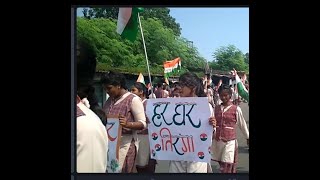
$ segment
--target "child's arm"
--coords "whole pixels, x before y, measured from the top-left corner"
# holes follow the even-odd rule
[[[249,133],[247,125],[243,115],[242,112],[241,108],[238,105],[237,108],[236,115],[237,121],[237,125],[238,123],[239,128],[247,140],[248,138],[249,140]]]
[[[216,127],[216,122],[214,114],[214,110],[212,106],[209,104],[210,113],[209,122],[210,125],[213,125],[213,132],[212,139],[216,138],[215,137],[215,133],[216,129],[215,125]],[[214,118],[214,123],[213,121]]]

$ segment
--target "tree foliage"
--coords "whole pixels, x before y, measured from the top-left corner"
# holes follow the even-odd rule
[[[244,59],[245,63],[249,65],[249,53],[246,53]]]
[[[176,22],[175,18],[173,18],[170,14],[170,9],[168,8],[144,8],[144,11],[139,14],[144,17],[146,19],[150,18],[154,18],[158,19],[163,22],[164,27],[168,28],[173,30],[173,31],[176,36],[180,36],[181,35],[181,31],[180,24]],[[102,18],[117,19],[118,17],[119,8],[117,7],[109,7],[107,8],[84,8],[83,10],[83,16],[89,19],[96,18]]]
[[[214,52],[213,55],[215,61],[211,63],[211,68],[225,71],[229,71],[233,69],[234,68],[239,71],[244,71],[248,72],[249,70],[248,62],[247,64],[245,61],[246,55],[244,54],[238,49],[233,45],[227,45],[229,46],[225,46],[221,47]]]
[[[119,9],[118,7],[110,7],[106,8],[84,8],[82,12],[83,12],[84,17],[89,19],[96,18],[104,18],[117,19],[118,15]]]
[[[85,37],[90,40],[97,53],[97,59],[98,65],[97,70],[118,70],[124,72],[139,73],[137,72],[147,73],[147,65],[141,35],[138,31],[137,39],[133,42],[123,39],[116,32],[117,20],[119,9],[118,7],[109,7],[105,8],[83,8],[84,17],[77,17],[77,37]],[[198,74],[204,72],[204,68],[207,60],[201,56],[196,47],[191,46],[188,39],[180,36],[181,30],[179,23],[175,22],[174,18],[170,16],[170,9],[166,8],[144,8],[140,15],[141,19],[151,73],[156,74],[163,74],[163,62],[169,60],[180,57],[182,61],[182,67],[177,75],[187,71],[192,71]],[[240,71],[249,71],[249,53],[244,54],[233,45],[220,48],[213,53],[214,61],[209,63],[210,67],[215,70],[229,71],[234,68]]]
[[[116,20],[109,18],[95,18],[91,19],[78,17],[77,22],[77,37],[86,36],[94,46],[97,52],[98,70],[107,70],[116,68],[122,71],[135,73],[142,72],[147,73],[147,67],[142,40],[140,31],[138,34],[136,41],[132,43],[126,39],[122,39],[119,34],[116,33]],[[143,28],[149,63],[152,73],[163,74],[163,62],[169,60],[180,57],[182,61],[182,68],[180,72],[191,71],[203,71],[205,59],[199,55],[199,53],[195,47],[190,47],[187,39],[176,36],[172,29],[165,27],[162,23],[162,21],[156,18],[147,18],[141,17],[141,21]]]
[[[175,18],[173,18],[170,14],[170,9],[168,8],[145,8],[145,10],[140,14],[145,18],[155,18],[160,20],[161,21],[162,21],[164,27],[171,29],[173,30],[174,35],[179,36],[181,35],[181,31],[180,24],[176,22]]]

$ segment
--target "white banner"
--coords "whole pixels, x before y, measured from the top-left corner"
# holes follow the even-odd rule
[[[210,111],[207,97],[190,97],[186,98],[169,98],[149,99],[147,103],[146,112],[147,116],[150,120],[150,124],[148,124],[151,158],[159,160],[174,160],[183,161],[206,162],[211,162],[211,157],[210,152],[212,141],[213,126],[209,124]]]
[[[121,173],[121,171],[119,163],[119,148],[121,136],[121,127],[118,118],[113,118],[108,116],[107,122],[107,126],[108,142],[107,165],[107,169],[108,173]]]

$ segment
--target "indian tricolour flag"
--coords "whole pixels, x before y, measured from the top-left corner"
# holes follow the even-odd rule
[[[119,8],[118,20],[117,24],[117,28],[116,32],[120,34],[121,36],[122,37],[127,39],[133,42],[136,39],[138,30],[138,24],[139,26],[138,19],[138,12],[142,12],[143,10],[143,8],[131,7],[127,8]]]
[[[249,101],[249,93],[247,89],[245,87],[243,83],[237,74],[235,77],[237,86],[238,94],[247,101]]]
[[[144,77],[141,72],[138,77],[136,82],[139,82],[145,85]]]
[[[174,72],[178,69],[178,66],[182,67],[181,66],[181,61],[179,57],[175,59],[170,61],[166,61],[163,63],[164,67],[164,74],[165,78],[167,78]]]

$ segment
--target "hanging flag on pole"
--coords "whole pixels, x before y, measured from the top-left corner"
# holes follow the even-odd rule
[[[125,38],[133,42],[135,41],[137,36],[139,25],[138,18],[138,13],[143,11],[143,8],[131,7],[127,7],[129,8],[119,8],[119,11],[117,24],[117,28],[116,32],[121,35],[122,38]]]
[[[144,79],[144,75],[143,77],[142,73],[140,73],[136,82],[139,82],[145,85],[146,85]]]
[[[163,63],[164,69],[164,74],[165,78],[167,78],[173,73],[177,70],[178,70],[178,66],[182,67],[181,66],[181,61],[180,57],[179,57],[175,59],[170,61],[166,61]]]
[[[150,71],[147,53],[142,27],[139,12],[142,12],[144,9],[140,7],[131,7],[127,8],[119,8],[118,20],[117,24],[117,28],[116,32],[120,34],[122,38],[125,38],[133,42],[135,41],[137,36],[138,28],[140,25],[140,31],[142,39],[147,65],[149,78],[149,82],[152,84],[151,76]],[[153,90],[151,87],[151,94],[153,94]]]
[[[236,80],[238,93],[241,97],[247,101],[249,101],[249,93],[247,89],[245,87],[243,83],[237,74],[236,74],[235,78]]]
[[[249,102],[249,93],[244,84],[241,80],[235,69],[233,69],[234,73],[237,86],[238,94],[244,99]],[[246,79],[246,75],[244,78]]]
[[[164,79],[166,84],[169,85],[169,82],[167,77],[164,78],[166,79]]]

